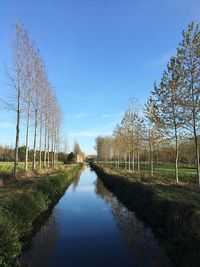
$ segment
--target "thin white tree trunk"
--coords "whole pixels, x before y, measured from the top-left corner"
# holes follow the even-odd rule
[[[132,168],[133,172],[135,169],[135,161],[134,156],[134,152],[133,150],[132,157]]]
[[[39,150],[39,167],[41,170],[42,164],[42,111],[40,111],[40,139],[39,143],[40,141]]]
[[[176,151],[175,164],[175,168],[176,182],[177,184],[179,182],[179,178],[178,167],[178,153],[179,155],[178,150],[178,140],[177,131],[175,135],[176,141]]]
[[[26,172],[28,169],[28,160],[29,150],[28,146],[29,142],[29,136],[30,122],[31,106],[31,99],[30,88],[29,90],[28,104],[27,119],[26,135],[26,150],[25,154],[26,152],[25,157],[25,166],[24,168]]]
[[[38,117],[38,111],[36,108],[35,113],[35,119],[34,134],[34,140],[33,155],[33,170],[37,169],[36,168],[36,155],[37,151],[36,150],[37,134]]]
[[[18,80],[18,90],[17,111],[17,115],[16,132],[16,136],[15,149],[15,153],[14,170],[14,174],[17,175],[18,169],[18,157],[19,141],[20,125],[20,117],[21,113],[20,115],[21,104],[20,101],[21,103],[21,92],[20,83]]]
[[[140,172],[140,153],[138,148],[137,162],[138,160],[138,172]]]
[[[150,161],[151,176],[152,178],[154,174],[154,168],[153,155],[152,146],[150,142],[149,147]]]
[[[195,97],[194,93],[193,76],[193,72],[191,75],[192,79],[191,81],[192,85],[191,90],[192,88],[192,111],[193,125],[193,129],[194,139],[195,147],[196,161],[197,177],[197,184],[199,188],[200,186],[200,165],[199,152],[198,141],[198,137],[196,127],[196,112]]]
[[[50,143],[49,130],[48,131],[48,138],[47,151],[47,167],[49,167],[50,159]]]

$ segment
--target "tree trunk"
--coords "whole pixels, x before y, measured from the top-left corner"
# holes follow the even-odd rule
[[[134,172],[135,168],[135,161],[134,148],[134,136],[133,129],[134,125],[132,125],[132,169]]]
[[[48,131],[48,143],[47,147],[48,145],[47,150],[47,167],[49,167],[50,157],[50,150],[49,152],[50,148],[50,142],[49,133],[49,129]]]
[[[175,103],[174,96],[174,92],[172,95],[172,101],[173,107],[172,105],[173,111],[173,120],[174,126],[175,142],[175,151],[176,149],[175,154],[176,152],[175,159],[175,175],[176,183],[180,182],[179,181],[178,164],[178,141],[177,126],[178,126],[177,123],[176,117],[175,106],[174,101]]]
[[[20,86],[18,83],[18,102],[17,106],[18,104],[17,111],[17,117],[16,132],[16,136],[15,149],[15,153],[14,170],[14,174],[17,175],[18,169],[18,154],[19,144],[19,140],[20,124],[20,105],[21,97]]]
[[[53,136],[52,134],[51,148],[51,166],[54,166],[54,147]]]
[[[44,141],[44,163],[43,161],[44,167],[46,167],[47,153],[46,149],[47,151],[47,132],[46,119],[45,120],[45,131],[44,136],[45,134]]]
[[[57,156],[58,144],[57,129],[56,130],[55,134],[54,147],[54,166],[58,165],[57,164]]]
[[[193,80],[193,74],[191,74],[192,78],[191,82],[192,84],[191,88],[192,90],[192,109],[193,125],[193,129],[195,145],[196,162],[197,176],[197,186],[200,187],[200,167],[199,156],[198,139],[196,128],[196,111],[195,98]]]
[[[199,188],[200,186],[200,169],[199,156],[199,152],[198,141],[198,137],[196,133],[196,131],[195,131],[194,135],[195,139],[194,137],[195,145],[196,162],[197,176],[197,184]]]
[[[25,157],[25,166],[24,168],[26,172],[28,169],[28,158],[29,150],[28,146],[29,140],[29,136],[30,122],[31,106],[31,101],[30,88],[29,90],[29,94],[28,105],[27,120],[26,135],[26,150],[25,154],[26,152]]]
[[[120,162],[119,151],[118,154],[118,164],[117,165],[119,169],[120,166]]]
[[[175,139],[176,143],[176,149],[175,164],[175,171],[176,183],[180,182],[179,181],[178,165],[178,141],[177,130],[175,126],[175,137],[176,141]]]
[[[41,170],[42,160],[42,111],[40,111],[40,138],[39,153],[39,167]]]
[[[140,172],[140,157],[139,148],[138,150],[138,155],[137,156],[138,160],[137,158],[138,162],[138,172]]]
[[[139,132],[137,135],[137,160],[138,166],[137,167],[139,173],[140,170],[140,156],[139,143]]]
[[[150,151],[150,163],[151,173],[151,177],[153,177],[154,172],[153,159],[152,145],[150,143],[149,147]]]
[[[34,140],[33,155],[33,163],[32,167],[34,171],[36,168],[36,152],[37,154],[36,148],[37,136],[37,132],[38,116],[38,111],[36,108],[35,115],[35,120],[34,135]]]
[[[132,158],[132,169],[134,172],[135,168],[135,164],[134,153],[133,151]]]

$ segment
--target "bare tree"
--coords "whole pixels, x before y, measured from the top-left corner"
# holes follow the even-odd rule
[[[17,175],[18,169],[18,155],[19,143],[20,127],[21,117],[23,109],[24,99],[24,89],[27,77],[27,71],[25,67],[26,49],[26,32],[23,27],[18,21],[14,26],[13,29],[14,33],[13,50],[13,69],[12,67],[8,74],[13,89],[14,95],[13,94],[14,103],[9,101],[5,101],[8,106],[15,110],[16,114],[16,131],[15,146],[14,169],[14,174]]]
[[[58,102],[47,77],[45,70],[44,62],[43,62],[36,46],[30,38],[28,33],[18,21],[14,26],[13,57],[13,67],[9,69],[8,76],[13,90],[9,92],[9,96],[8,99],[3,99],[5,104],[16,112],[16,128],[15,149],[14,172],[17,176],[18,168],[20,127],[21,121],[25,116],[26,123],[25,144],[25,159],[24,168],[26,172],[28,168],[29,150],[29,134],[32,126],[31,123],[33,120],[34,128],[33,133],[34,137],[33,144],[33,169],[36,169],[37,149],[39,145],[39,167],[42,168],[42,153],[43,155],[42,147],[44,147],[44,166],[46,166],[46,160],[49,167],[50,153],[50,141],[52,146],[51,157],[52,155],[52,165],[55,165],[58,159],[58,154],[60,138],[61,122],[61,111]],[[38,130],[39,132],[39,139],[38,136]],[[44,140],[44,146],[43,143],[43,138]],[[43,121],[45,125],[43,126]]]
[[[193,132],[195,147],[196,158],[197,180],[198,187],[200,187],[200,173],[199,150],[199,146],[200,124],[200,34],[199,25],[193,22],[188,26],[188,30],[183,32],[183,39],[178,48],[178,57],[181,63],[182,68],[183,72],[184,84],[184,98],[183,105],[186,109],[185,115],[187,124],[189,130]]]
[[[159,88],[155,84],[153,94],[154,95],[160,118],[159,124],[163,126],[168,131],[168,135],[172,131],[173,136],[175,139],[175,151],[176,149],[175,158],[175,172],[176,182],[178,183],[179,179],[178,178],[178,157],[179,155],[178,150],[179,132],[184,122],[184,109],[180,102],[183,97],[182,92],[182,87],[183,81],[182,74],[180,66],[180,62],[177,57],[173,57],[168,64],[167,69],[163,74]]]
[[[25,108],[26,116],[26,144],[25,142],[26,150],[25,161],[24,168],[26,172],[28,169],[28,164],[29,146],[29,134],[30,130],[31,110],[32,97],[33,87],[33,70],[34,72],[33,65],[34,64],[33,62],[35,55],[35,49],[33,44],[29,37],[29,36],[26,32],[26,66],[27,76],[25,92],[25,96],[26,110]]]
[[[146,104],[145,105],[144,111],[146,119],[145,124],[144,133],[144,137],[148,144],[149,150],[149,158],[151,173],[151,177],[153,177],[154,173],[154,152],[156,144],[161,141],[161,135],[162,137],[161,131],[159,127],[159,118],[157,106],[152,97],[149,97]]]
[[[34,64],[35,72],[34,89],[33,96],[34,94],[33,101],[34,121],[34,135],[33,154],[33,162],[32,167],[34,171],[36,168],[36,162],[37,144],[37,134],[39,118],[40,101],[40,97],[42,89],[42,70],[43,72],[41,60],[39,56],[40,55],[36,55]]]

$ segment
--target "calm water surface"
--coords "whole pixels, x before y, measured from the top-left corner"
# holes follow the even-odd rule
[[[151,230],[142,221],[137,218],[135,214],[123,206],[111,192],[107,190],[101,181],[87,165],[80,174],[74,181],[54,208],[52,213],[36,234],[32,240],[30,249],[24,252],[22,256],[22,266],[39,267],[102,267],[116,266],[120,267],[137,266],[157,266],[159,267],[172,266],[165,252],[154,237]]]

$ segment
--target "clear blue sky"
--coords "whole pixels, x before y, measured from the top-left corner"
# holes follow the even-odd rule
[[[130,97],[136,96],[142,104],[146,99],[152,88],[152,82],[159,79],[169,57],[174,54],[177,46],[181,39],[181,33],[192,20],[199,21],[200,15],[200,0],[194,0],[57,0],[0,0],[0,92],[7,90],[4,63],[11,63],[11,50],[10,46],[12,37],[11,27],[19,15],[25,27],[29,29],[31,36],[36,42],[45,61],[50,80],[54,84],[57,96],[63,112],[63,134],[67,136],[71,148],[75,139],[78,141],[82,149],[88,153],[93,153],[95,136],[99,134],[109,134],[120,119],[126,103]],[[0,109],[0,143],[7,144],[14,144],[15,131],[13,114],[2,109]],[[22,141],[25,136],[22,131]]]

